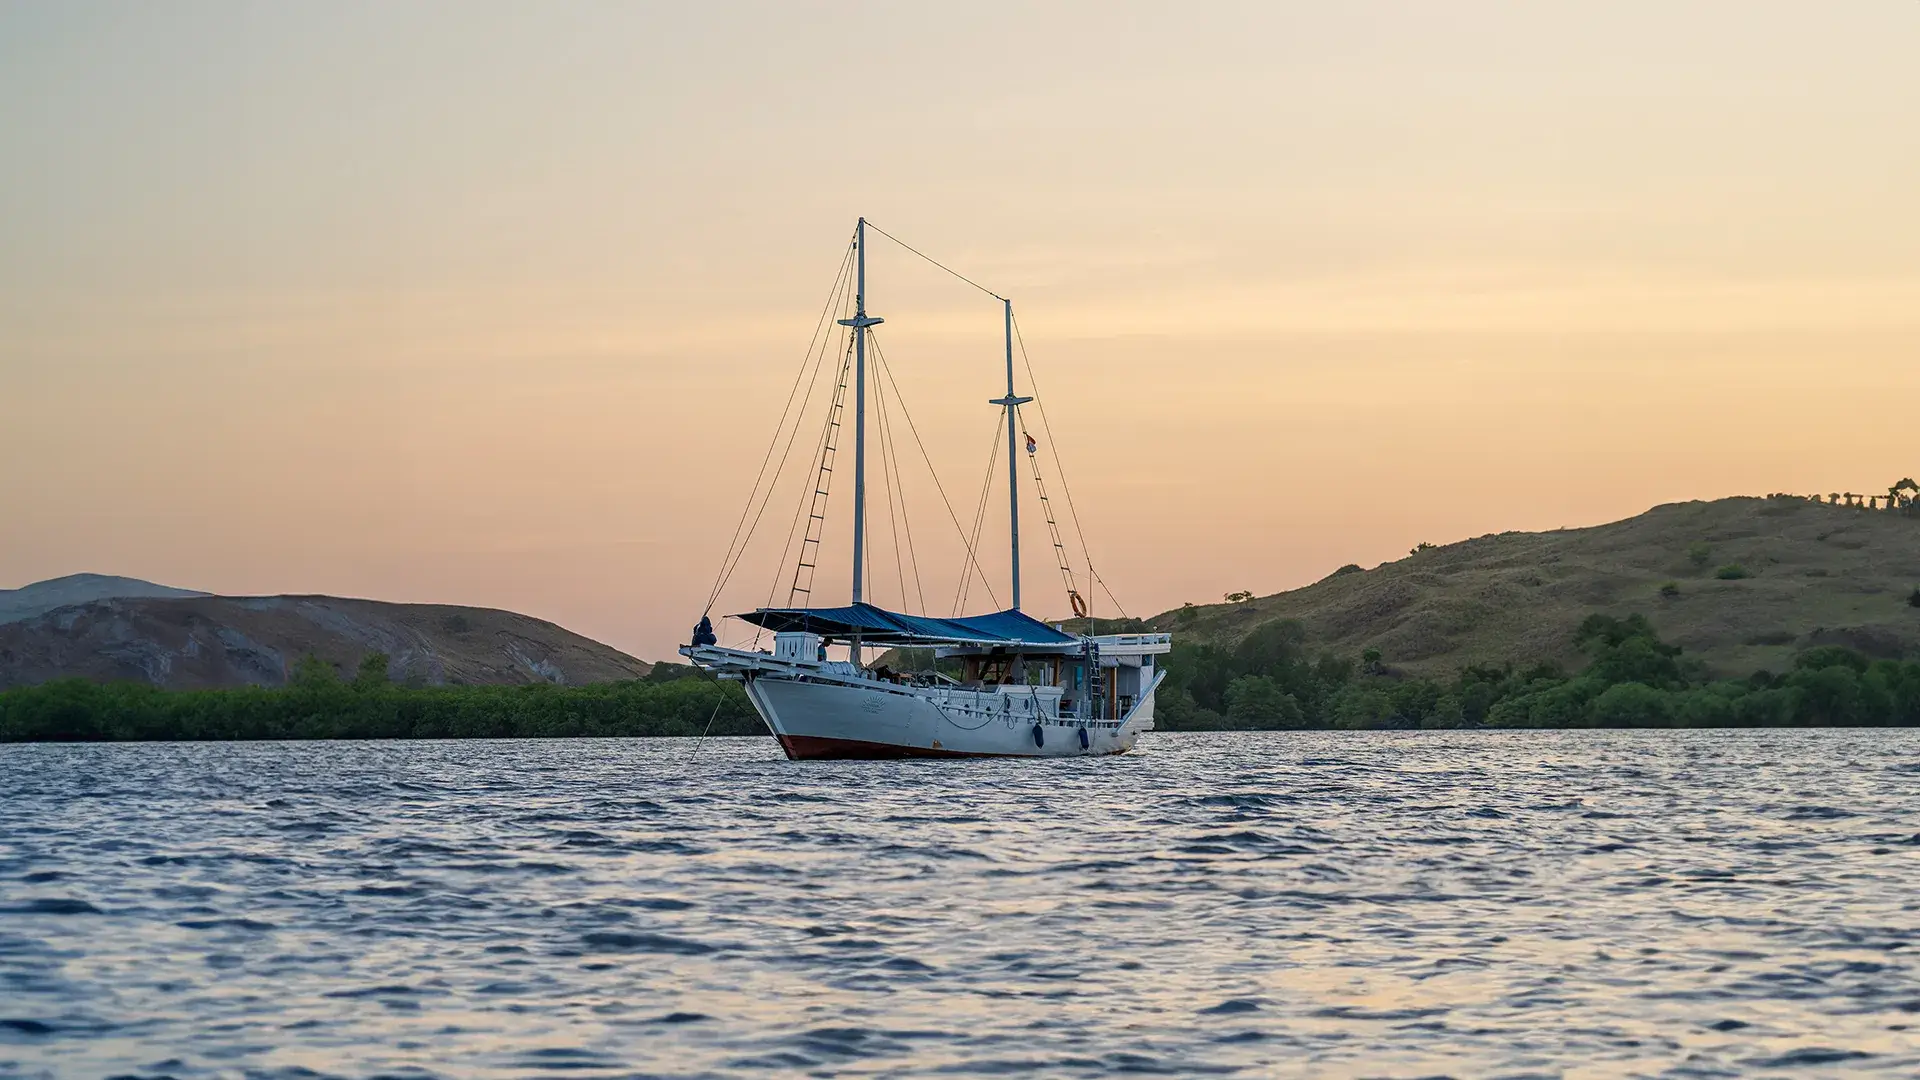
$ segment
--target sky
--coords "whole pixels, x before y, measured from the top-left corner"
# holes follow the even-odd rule
[[[1920,378],[1920,3],[1885,2],[992,4],[8,3],[0,20],[0,588],[85,570],[233,594],[312,593],[504,607],[545,618],[648,659],[669,657],[703,609],[859,215],[1013,302],[1047,421],[1041,459],[1062,517],[1069,492],[1101,580],[1095,610],[1143,615],[1246,588],[1262,595],[1471,535],[1601,524],[1664,502],[1741,494],[1878,490],[1919,470],[1911,416]],[[869,244],[869,303],[897,389],[891,456],[870,427],[871,484],[897,459],[911,555],[870,494],[870,600],[944,615],[953,609],[1005,377],[999,303],[878,237]],[[787,601],[794,551],[780,547],[805,492],[825,405],[822,391],[716,614]],[[1028,475],[1023,493],[1025,609],[1064,614],[1064,589]],[[1007,602],[1004,488],[986,502],[971,609]],[[849,483],[834,488],[814,603],[847,599]],[[1085,589],[1078,530],[1064,532]]]

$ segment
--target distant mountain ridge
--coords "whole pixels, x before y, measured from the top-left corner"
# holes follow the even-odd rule
[[[1873,657],[1920,658],[1920,608],[1908,601],[1920,583],[1920,518],[1897,512],[1818,503],[1795,497],[1740,497],[1662,505],[1632,518],[1587,528],[1493,534],[1439,546],[1423,546],[1408,556],[1368,570],[1346,566],[1314,584],[1273,595],[1167,611],[1146,621],[1155,629],[1173,631],[1177,641],[1234,645],[1260,625],[1285,618],[1303,624],[1310,646],[1357,658],[1376,648],[1382,665],[1411,674],[1444,678],[1466,664],[1557,662],[1576,669],[1583,661],[1573,642],[1574,630],[1589,613],[1645,614],[1663,637],[1723,676],[1743,677],[1757,670],[1785,671],[1799,651],[1822,644],[1843,644]]]
[[[0,624],[22,620],[62,607],[110,598],[143,597],[173,598],[207,596],[205,592],[162,585],[141,579],[89,573],[79,573],[33,583],[18,589],[0,590]]]
[[[75,575],[0,593],[0,689],[71,677],[100,681],[132,680],[172,689],[284,685],[301,659],[312,653],[349,676],[369,653],[385,653],[392,681],[425,685],[551,683],[578,684],[645,677],[652,665],[549,622],[502,610],[448,605],[402,604],[324,596],[225,597],[105,575]]]

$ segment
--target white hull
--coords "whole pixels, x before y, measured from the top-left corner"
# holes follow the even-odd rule
[[[1038,757],[1111,755],[1131,750],[1139,734],[1152,728],[1154,693],[1150,688],[1123,720],[1087,721],[1050,715],[1045,699],[1012,686],[976,691],[958,687],[921,687],[874,683],[856,684],[762,676],[748,679],[744,685],[751,700],[791,759],[980,756]]]

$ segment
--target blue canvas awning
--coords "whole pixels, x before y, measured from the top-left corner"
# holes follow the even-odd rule
[[[802,631],[845,640],[858,635],[865,643],[879,645],[966,644],[992,646],[1015,646],[1057,649],[1077,645],[1080,638],[1055,629],[1016,610],[949,619],[901,614],[862,603],[844,607],[785,609],[761,609],[735,617],[777,632]]]

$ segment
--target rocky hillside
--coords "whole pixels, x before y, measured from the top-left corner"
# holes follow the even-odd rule
[[[1440,677],[1470,663],[1559,661],[1577,667],[1571,632],[1588,613],[1646,614],[1662,636],[1722,675],[1744,675],[1759,669],[1784,670],[1796,651],[1816,644],[1840,643],[1878,657],[1920,657],[1920,609],[1908,601],[1920,580],[1920,517],[1784,498],[1736,498],[1659,506],[1637,517],[1592,528],[1491,535],[1428,549],[1370,570],[1350,567],[1308,587],[1248,601],[1170,611],[1149,620],[1156,629],[1175,631],[1181,638],[1232,644],[1263,622],[1298,619],[1314,643],[1353,655],[1376,647],[1385,666]]]
[[[160,585],[140,579],[87,573],[82,573],[38,582],[18,589],[0,590],[0,624],[26,619],[62,607],[103,599],[125,597],[188,597],[208,595],[197,591]]]
[[[548,622],[496,609],[391,603],[320,596],[231,597],[188,595],[178,597],[120,596],[75,603],[0,624],[0,688],[75,676],[96,680],[139,680],[170,689],[283,684],[302,657],[313,653],[350,676],[367,653],[386,653],[393,681],[425,683],[583,683],[644,677],[649,664]]]

